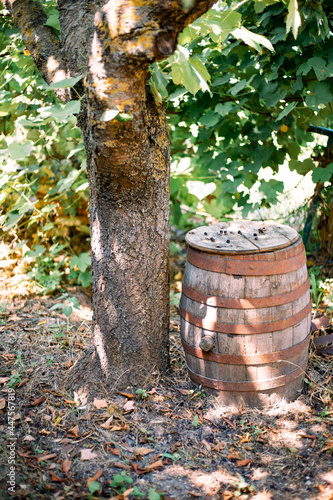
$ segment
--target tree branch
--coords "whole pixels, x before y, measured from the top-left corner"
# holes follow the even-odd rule
[[[48,84],[58,82],[70,76],[67,71],[61,53],[61,43],[54,29],[45,25],[47,17],[42,7],[39,2],[32,0],[4,0],[5,7],[10,11],[13,21],[20,33],[24,42],[32,57],[41,75]],[[70,100],[70,92],[66,89],[59,89],[55,91],[58,97],[63,101]]]

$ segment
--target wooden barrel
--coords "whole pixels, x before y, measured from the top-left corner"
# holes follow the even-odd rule
[[[194,229],[187,234],[186,239],[189,246],[180,306],[182,344],[185,350],[186,362],[192,382],[217,391],[223,403],[256,407],[271,404],[283,399],[290,400],[296,398],[302,387],[307,361],[310,332],[311,303],[305,253],[302,239],[295,230],[283,225],[245,221],[235,221]]]

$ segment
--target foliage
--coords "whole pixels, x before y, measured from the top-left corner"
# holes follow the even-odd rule
[[[205,66],[209,88],[205,93],[185,81],[186,90],[177,90],[177,82],[171,65],[162,61],[159,66],[166,85],[158,91],[168,99],[173,159],[172,167],[171,192],[173,223],[186,225],[190,212],[199,211],[220,218],[241,208],[244,217],[251,211],[276,203],[278,194],[284,190],[285,184],[274,177],[284,162],[288,161],[290,169],[304,175],[313,170],[313,180],[325,182],[331,179],[331,166],[319,169],[309,153],[304,159],[304,149],[315,137],[307,131],[309,125],[329,126],[332,120],[333,84],[333,43],[330,34],[333,18],[328,3],[324,1],[314,2],[307,1],[302,3],[300,10],[302,23],[297,32],[295,26],[289,34],[285,22],[287,7],[280,2],[267,6],[259,2],[247,2],[228,17],[228,29],[235,28],[228,37],[224,20],[230,11],[212,10],[185,30],[181,39],[192,61],[200,60]],[[266,42],[255,43],[256,38],[235,37],[242,21],[242,34],[247,29],[266,37]],[[253,206],[249,200],[249,191],[259,184],[260,200]],[[270,169],[270,180],[264,180],[261,169]],[[274,51],[266,44],[268,38],[273,45]],[[185,213],[182,207],[189,207]]]
[[[297,1],[249,0],[238,4],[229,0],[218,2],[207,14],[187,27],[180,36],[178,50],[167,60],[151,66],[151,87],[157,101],[166,101],[171,137],[172,171],[170,188],[171,208],[171,222],[186,230],[194,214],[204,216],[208,214],[219,219],[241,210],[243,215],[275,204],[287,184],[276,178],[280,167],[286,160],[291,168],[303,176],[312,171],[313,181],[324,183],[326,192],[331,193],[332,165],[317,164],[309,152],[304,158],[304,149],[315,137],[307,131],[309,124],[330,126],[332,120],[333,78],[332,16],[328,0],[304,0],[298,11]],[[79,98],[65,104],[58,102],[49,86],[40,77],[12,21],[3,10],[0,22],[1,83],[0,92],[0,225],[13,250],[20,250],[27,259],[28,278],[39,284],[44,293],[51,293],[65,282],[88,287],[91,283],[89,244],[88,188],[84,147],[75,116],[81,107]],[[53,0],[42,0],[48,16],[47,25],[59,29],[58,13]],[[74,92],[80,77],[57,83],[56,87],[71,86]],[[132,116],[121,116],[111,110],[105,119],[131,120]],[[261,197],[254,205],[250,199],[250,193],[257,186]],[[264,168],[270,175],[263,175]]]
[[[1,202],[0,223],[5,237],[12,242],[12,249],[21,251],[27,262],[28,278],[39,284],[45,294],[58,289],[62,281],[89,287],[91,281],[90,272],[89,240],[88,198],[85,155],[80,132],[73,113],[78,113],[80,108],[79,100],[62,104],[57,101],[52,91],[41,78],[12,21],[3,10],[0,22],[0,71],[1,77],[0,100],[0,198]],[[50,17],[55,16],[53,2],[47,1],[45,6]]]

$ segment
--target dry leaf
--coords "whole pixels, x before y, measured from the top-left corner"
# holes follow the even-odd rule
[[[8,322],[17,321],[23,319],[15,314],[12,314],[8,316],[7,321]]]
[[[252,461],[249,459],[245,459],[243,460],[239,460],[237,461],[237,465],[243,467],[241,466],[245,466],[251,463]]]
[[[128,489],[122,493],[122,495],[124,499],[126,498],[133,492],[134,488],[130,488]]]
[[[95,398],[93,402],[94,406],[98,409],[107,408],[108,406],[108,404],[105,399],[99,400]]]
[[[75,438],[78,438],[79,437],[78,426],[75,426],[75,427],[69,430],[68,433],[68,434],[72,434]]]
[[[211,450],[211,446],[207,441],[203,439],[202,441],[201,441],[204,446],[205,446],[209,453]]]
[[[45,435],[49,435],[51,432],[44,429],[43,428],[40,432],[39,430],[39,433]]]
[[[26,435],[23,439],[23,441],[33,441],[36,439],[34,438],[30,435]]]
[[[155,451],[154,449],[145,447],[139,447],[134,450],[134,453],[137,455],[144,456]]]
[[[147,467],[147,468],[149,471],[158,469],[164,467],[164,465],[162,461],[163,460],[159,460],[155,462]]]
[[[109,429],[110,431],[111,432],[118,431],[122,430],[122,427],[120,426],[114,426]]]
[[[37,462],[40,463],[42,461],[48,460],[57,456],[56,453],[51,453],[53,454],[42,455],[37,458]]]
[[[81,460],[89,460],[93,459],[97,457],[97,454],[95,453],[90,449],[81,449]]]
[[[72,462],[73,461],[71,461],[66,458],[62,463],[62,464],[61,468],[64,473],[67,474],[71,466]]]
[[[103,473],[103,469],[100,469],[93,477],[88,479],[87,484],[87,488],[88,488],[90,483],[97,480]]]
[[[25,383],[29,381],[29,379],[27,378],[23,379],[17,386],[17,388],[18,388],[22,387]]]
[[[115,403],[113,403],[107,408],[106,412],[107,416],[111,416],[112,415],[116,418],[123,420],[124,420],[123,414],[122,412]]]
[[[123,407],[124,410],[127,411],[131,411],[135,408],[135,404],[134,401],[130,400],[131,401],[126,402]]]
[[[113,420],[114,417],[112,416],[110,417],[102,424],[101,424],[100,428],[101,427],[105,429],[110,429],[111,425],[110,425]]]
[[[228,459],[234,460],[238,460],[240,459],[240,455],[237,453],[233,454],[229,454],[228,456]]]
[[[129,393],[122,392],[118,392],[118,394],[119,394],[126,397],[130,399],[134,399],[136,397],[133,394]]]
[[[6,405],[6,401],[5,398],[1,398],[0,401],[0,409],[4,409]]]
[[[35,400],[29,405],[27,406],[36,406],[40,404],[45,401],[46,398],[43,396],[41,397],[40,398]]]
[[[0,377],[0,383],[3,384],[5,384],[8,380],[9,382],[9,377]]]
[[[218,452],[219,452],[223,449],[223,445],[222,443],[218,443],[213,449]]]
[[[52,481],[59,482],[63,482],[66,480],[62,478],[61,478],[55,474],[51,471],[50,470],[51,479]]]
[[[241,439],[241,443],[246,443],[250,441],[250,433],[248,433]]]

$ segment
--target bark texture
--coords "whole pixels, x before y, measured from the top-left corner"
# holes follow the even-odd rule
[[[68,383],[72,388],[85,387],[92,391],[91,378],[107,381],[107,385],[123,387],[133,383],[143,384],[148,372],[155,368],[164,373],[168,366],[169,256],[169,142],[166,116],[162,105],[156,103],[147,84],[149,77],[149,64],[172,54],[176,47],[178,34],[184,27],[211,7],[213,0],[194,0],[190,2],[171,0],[113,0],[108,2],[96,0],[58,0],[61,27],[62,43],[59,56],[68,76],[76,76],[86,71],[85,86],[86,96],[79,121],[86,147],[90,190],[91,239],[93,280],[93,341],[91,347],[72,369]],[[16,24],[21,23],[14,9],[31,6],[33,0],[7,0]],[[109,119],[112,111],[119,113],[116,119]]]

